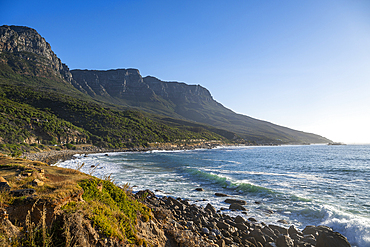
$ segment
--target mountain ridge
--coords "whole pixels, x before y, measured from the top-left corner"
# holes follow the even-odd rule
[[[267,121],[259,120],[242,114],[238,114],[225,107],[220,103],[214,100],[209,90],[199,85],[191,85],[181,82],[169,82],[163,81],[153,76],[141,77],[139,70],[135,69],[128,69],[131,73],[135,73],[134,80],[131,81],[126,78],[117,78],[116,71],[127,71],[124,69],[118,69],[116,70],[71,70],[73,77],[76,81],[77,85],[82,83],[89,84],[91,81],[95,86],[105,87],[111,87],[116,84],[124,85],[124,91],[118,95],[116,90],[114,95],[109,95],[102,99],[118,104],[131,106],[151,113],[164,115],[197,122],[210,125],[218,128],[232,130],[245,139],[258,142],[269,142],[277,144],[288,143],[323,143],[330,142],[330,140],[317,135],[294,130],[286,127],[276,125]],[[139,85],[142,90],[129,91],[133,88],[137,89]],[[136,102],[131,102],[133,94]],[[141,105],[136,103],[140,99]],[[115,88],[119,91],[119,86]]]
[[[255,119],[232,111],[213,99],[211,93],[205,88],[199,85],[191,85],[181,82],[166,82],[152,76],[142,77],[138,69],[88,70],[69,70],[68,66],[62,63],[52,50],[50,45],[36,30],[27,27],[9,26],[0,26],[0,73],[6,81],[22,86],[32,86],[54,91],[90,101],[99,102],[106,106],[130,108],[146,112],[150,114],[157,114],[153,117],[165,124],[178,124],[182,121],[190,121],[196,123],[209,125],[219,129],[233,132],[244,140],[262,144],[279,144],[326,143],[331,141],[318,135],[294,130],[265,121]],[[41,80],[46,77],[50,80]]]

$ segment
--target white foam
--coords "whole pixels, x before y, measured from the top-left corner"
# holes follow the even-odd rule
[[[346,213],[335,208],[331,206],[323,206],[326,213],[325,219],[321,223],[322,225],[326,225],[330,227],[335,231],[337,231],[346,236],[349,241],[353,247],[357,246],[358,247],[370,247],[370,218],[367,217],[355,216],[352,214]]]

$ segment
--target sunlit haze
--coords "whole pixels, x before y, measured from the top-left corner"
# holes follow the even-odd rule
[[[364,0],[349,1],[335,0],[291,1],[151,1],[37,1],[0,1],[0,25],[21,25],[36,29],[51,45],[58,57],[72,69],[97,69],[138,68],[143,76],[151,75],[166,81],[179,81],[191,84],[199,84],[208,89],[216,100],[236,112],[291,128],[321,135],[337,142],[354,143],[370,143],[370,1]]]

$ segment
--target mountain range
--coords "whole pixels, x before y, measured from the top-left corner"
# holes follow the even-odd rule
[[[58,58],[44,38],[32,28],[19,26],[0,26],[0,73],[1,97],[5,100],[23,104],[52,115],[59,119],[70,123],[91,139],[111,143],[113,137],[115,145],[133,140],[128,136],[131,130],[127,129],[126,137],[122,139],[119,135],[121,129],[112,135],[108,133],[108,120],[100,122],[96,120],[86,113],[90,108],[105,116],[111,114],[121,119],[125,118],[124,114],[130,112],[131,117],[141,121],[153,123],[156,127],[150,125],[153,130],[153,137],[143,141],[174,141],[178,133],[180,137],[215,139],[220,139],[259,144],[285,144],[330,143],[331,140],[318,135],[295,130],[268,122],[255,119],[232,111],[213,99],[211,93],[205,88],[199,85],[189,85],[185,83],[162,81],[152,76],[142,77],[138,69],[93,70],[71,70]],[[100,132],[89,125],[89,121],[94,121],[103,125]],[[170,130],[172,134],[164,138],[158,128]],[[73,109],[80,114],[80,116],[73,114]],[[2,135],[0,130],[0,138],[7,139]],[[80,120],[89,116],[89,120]],[[120,128],[118,125],[109,128]],[[147,124],[145,129],[150,128]]]

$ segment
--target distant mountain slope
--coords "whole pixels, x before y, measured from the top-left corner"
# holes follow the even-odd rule
[[[139,146],[145,146],[153,142],[177,142],[181,144],[185,142],[192,142],[196,139],[209,140],[226,140],[215,132],[219,131],[213,127],[203,125],[183,122],[181,125],[174,123],[170,126],[160,121],[154,116],[137,111],[122,109],[111,104],[105,104],[93,99],[81,87],[78,91],[67,66],[62,64],[52,51],[49,44],[34,30],[26,27],[2,26],[0,30],[0,144],[42,144],[79,143],[90,143],[100,146],[117,148]],[[222,130],[220,134],[226,134]]]
[[[27,27],[9,26],[0,26],[0,84],[21,87],[31,87],[38,91],[53,92],[66,95],[81,100],[120,110],[132,108],[159,115],[151,115],[151,119],[178,128],[203,128],[231,139],[241,137],[246,140],[264,144],[272,143],[276,144],[291,143],[321,143],[330,142],[330,140],[317,135],[297,131],[236,113],[215,101],[208,90],[199,85],[188,85],[184,83],[172,82],[165,82],[150,76],[143,78],[137,69],[123,69],[103,71],[93,70],[69,70],[52,51],[50,45],[33,29]]]
[[[88,93],[91,97],[108,102],[136,108],[149,112],[210,125],[219,128],[235,132],[243,138],[252,141],[263,143],[326,143],[331,141],[320,136],[291,129],[236,113],[214,100],[208,90],[199,85],[188,85],[184,83],[172,82],[165,82],[151,76],[142,77],[137,69],[119,69],[106,71],[90,70],[71,70],[76,85]]]

